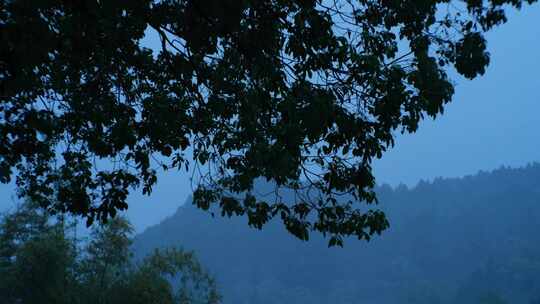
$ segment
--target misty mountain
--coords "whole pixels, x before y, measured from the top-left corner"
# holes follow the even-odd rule
[[[246,217],[223,218],[217,214],[214,218],[193,206],[189,200],[172,216],[135,237],[134,248],[137,256],[143,256],[155,248],[174,245],[195,251],[201,261],[215,276],[226,303],[477,303],[540,303],[540,240],[538,233],[540,226],[540,164],[532,164],[520,169],[503,168],[460,178],[440,178],[430,182],[420,182],[415,188],[382,186],[377,188],[380,204],[376,207],[386,211],[391,228],[369,242],[346,239],[344,248],[327,248],[328,240],[319,235],[312,234],[309,242],[302,242],[290,235],[278,221],[265,226],[261,231],[248,227]]]

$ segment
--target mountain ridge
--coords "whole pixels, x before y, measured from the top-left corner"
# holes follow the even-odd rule
[[[410,298],[430,299],[439,298],[439,303],[468,302],[474,303],[475,293],[497,290],[502,296],[523,302],[540,295],[540,265],[540,247],[534,243],[539,239],[532,233],[540,227],[540,164],[533,163],[521,168],[501,168],[459,178],[439,178],[430,182],[422,181],[412,188],[400,186],[393,188],[387,185],[377,187],[381,204],[376,206],[387,213],[391,227],[369,243],[346,239],[345,248],[327,248],[327,242],[319,235],[313,235],[309,242],[301,242],[292,236],[278,223],[270,223],[260,231],[248,227],[246,218],[213,218],[187,203],[158,225],[149,228],[135,238],[134,248],[138,255],[146,253],[153,248],[173,245],[196,251],[202,261],[216,276],[227,303],[327,303],[331,301],[338,303],[398,303]],[[538,285],[525,291],[515,292],[497,280],[498,271],[515,259],[522,260],[530,256],[534,265],[528,268],[538,270],[538,275],[527,270],[526,279]],[[469,291],[471,277],[487,271],[492,275],[491,285],[476,287]],[[407,303],[424,303],[418,299]]]

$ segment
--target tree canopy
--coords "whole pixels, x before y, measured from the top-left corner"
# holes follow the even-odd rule
[[[261,228],[270,218],[279,217],[291,233],[304,240],[312,230],[331,235],[330,244],[340,244],[343,236],[352,235],[365,240],[389,226],[383,212],[363,207],[357,202],[376,203],[371,162],[393,146],[396,132],[415,132],[422,118],[442,114],[445,104],[451,101],[454,90],[448,71],[454,69],[469,80],[483,74],[490,60],[484,33],[506,21],[505,9],[537,1],[524,0],[404,0],[283,0],[265,1],[239,0],[47,1],[13,0],[0,2],[0,182],[8,182],[16,175],[21,194],[52,210],[86,216],[90,224],[95,219],[103,220],[128,207],[126,197],[135,188],[148,195],[157,181],[158,169],[184,169],[195,174],[194,204],[206,210],[216,203],[224,215],[247,215],[251,226]],[[264,177],[278,187],[295,190],[294,201],[281,201],[278,191],[266,197],[252,194],[253,182]],[[144,47],[140,42],[150,31],[159,36],[161,44],[157,51]]]
[[[95,303],[104,304],[127,303],[200,303],[213,304],[220,303],[221,299],[214,280],[201,265],[193,253],[172,247],[153,251],[138,262],[133,261],[130,248],[132,229],[130,223],[122,217],[117,217],[101,226],[94,227],[89,239],[84,245],[75,236],[76,223],[68,223],[61,218],[54,218],[42,210],[37,210],[34,203],[24,203],[13,212],[0,216],[0,303],[45,303],[71,303],[76,304]]]

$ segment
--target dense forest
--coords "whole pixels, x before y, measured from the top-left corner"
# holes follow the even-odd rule
[[[292,236],[279,224],[272,222],[260,231],[248,227],[246,218],[223,218],[218,214],[211,220],[210,215],[192,206],[189,201],[172,216],[135,237],[133,247],[136,258],[141,258],[158,247],[179,246],[194,251],[215,276],[225,303],[408,303],[412,304],[463,303],[515,303],[540,304],[540,243],[537,235],[540,224],[540,164],[532,164],[520,169],[503,168],[460,178],[440,178],[430,182],[422,181],[415,188],[382,186],[377,188],[381,208],[388,215],[391,225],[389,229],[368,242],[346,239],[343,248],[336,247],[328,248],[328,241],[319,235],[312,235],[309,242],[302,242]],[[262,191],[267,185],[259,183],[257,187]]]

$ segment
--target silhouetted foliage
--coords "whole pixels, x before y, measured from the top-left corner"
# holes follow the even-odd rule
[[[59,221],[36,209],[35,204],[22,204],[15,212],[3,216],[0,220],[0,303],[8,303],[33,304],[37,303],[50,304],[64,303],[75,304],[154,303],[198,303],[215,304],[220,302],[220,296],[217,291],[214,281],[198,262],[193,253],[173,248],[155,251],[138,263],[132,262],[130,249],[132,228],[125,219],[118,217],[95,229],[86,245],[82,249],[75,238],[69,236],[69,227],[75,229],[74,225],[66,225],[63,220]]]
[[[371,162],[394,144],[395,131],[416,132],[421,118],[440,115],[455,91],[446,73],[448,67],[469,79],[484,73],[489,60],[484,33],[506,21],[505,6],[518,7],[535,0],[395,1],[386,0],[338,1],[306,0],[254,1],[221,0],[151,1],[39,1],[13,0],[0,3],[0,181],[7,182],[15,175],[22,194],[53,210],[87,216],[89,224],[96,218],[103,220],[128,206],[125,199],[132,188],[142,187],[143,194],[151,193],[158,169],[184,169],[196,172],[194,203],[204,210],[216,202],[224,215],[247,215],[250,225],[258,228],[277,215],[291,234],[306,240],[311,230],[331,235],[330,244],[341,245],[343,236],[352,235],[365,240],[388,227],[385,214],[377,210],[362,210],[357,202],[376,203]],[[261,176],[281,187],[293,189],[299,194],[283,202],[278,196],[262,197],[252,194],[253,181]],[[158,35],[162,45],[154,52],[140,44],[146,32]],[[336,200],[343,194],[349,194],[350,200]]]
[[[328,248],[326,240],[318,235],[309,242],[300,242],[285,232],[281,224],[273,219],[263,231],[248,229],[245,218],[206,220],[206,214],[188,204],[179,208],[176,214],[134,238],[135,256],[143,256],[157,248],[180,244],[196,252],[202,263],[212,269],[223,292],[224,303],[245,304],[304,303],[314,304],[323,303],[432,304],[526,303],[538,303],[540,292],[540,244],[537,239],[540,226],[540,163],[516,170],[505,168],[466,177],[425,181],[413,188],[381,186],[376,188],[385,212],[393,224],[385,234],[367,244],[362,242],[348,242],[344,248]],[[263,194],[272,186],[259,183],[255,188]],[[283,194],[285,200],[293,192]]]

